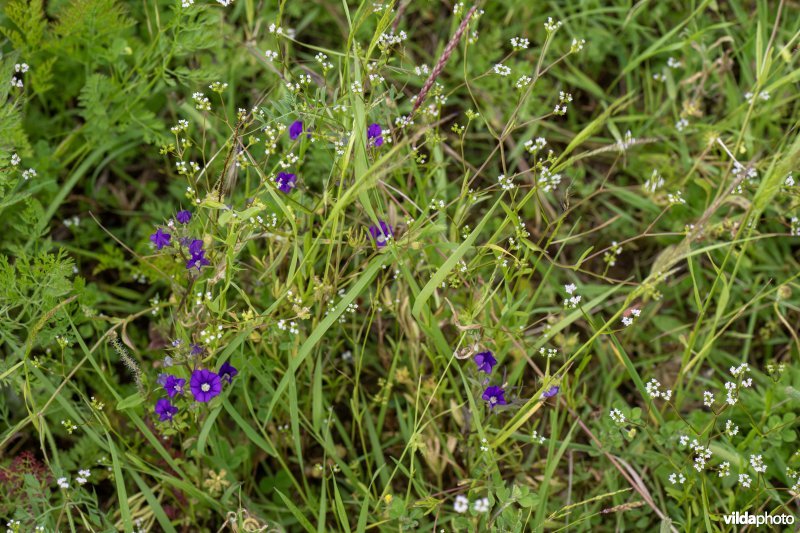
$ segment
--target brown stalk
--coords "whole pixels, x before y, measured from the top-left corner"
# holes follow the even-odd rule
[[[413,116],[424,100],[427,94],[435,81],[441,73],[445,65],[461,38],[473,14],[476,10],[478,6],[473,6],[467,13],[461,23],[457,30],[447,45],[442,55],[423,86],[412,108],[411,115]]]

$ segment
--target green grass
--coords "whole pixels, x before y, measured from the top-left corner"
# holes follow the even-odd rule
[[[797,515],[800,482],[795,402],[800,398],[798,266],[800,156],[796,5],[786,1],[566,2],[485,1],[444,63],[443,56],[472,4],[416,2],[252,2],[127,2],[120,0],[8,1],[0,15],[0,384],[0,514],[11,531],[366,531],[739,531],[723,519],[731,513]],[[209,403],[196,402],[188,384],[195,369],[219,370],[226,361],[239,371]],[[172,420],[160,420],[153,406],[167,395],[158,378],[166,372],[187,380]],[[199,270],[185,267],[195,238],[210,263]],[[473,355],[489,350],[498,361],[490,376],[478,371]],[[507,404],[491,408],[483,397],[488,386],[502,387]],[[280,171],[296,174],[296,187],[287,194],[275,185]],[[159,251],[149,241],[157,227],[171,234],[170,244]],[[383,222],[393,229],[385,247],[369,229]],[[287,127],[302,120],[303,134],[291,140]],[[193,213],[187,225],[174,220],[182,208]]]

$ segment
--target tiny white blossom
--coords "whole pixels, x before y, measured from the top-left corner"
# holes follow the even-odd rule
[[[738,481],[740,485],[746,488],[749,488],[751,484],[752,480],[752,478],[747,474],[740,474],[738,478]]]
[[[704,391],[703,394],[703,404],[707,407],[711,407],[713,404],[714,400],[714,396],[712,392],[708,391]]]
[[[625,422],[625,417],[623,413],[618,409],[615,408],[610,411],[610,416],[613,421],[618,424],[621,424]]]
[[[504,77],[510,75],[511,71],[510,67],[504,65],[500,63],[494,65],[493,70],[495,73],[499,75]]]
[[[463,495],[458,495],[455,500],[454,507],[455,512],[460,513],[464,513],[468,510],[469,506],[469,501],[467,497]]]
[[[477,512],[485,513],[489,511],[489,499],[484,497],[475,501],[473,505],[473,509]]]

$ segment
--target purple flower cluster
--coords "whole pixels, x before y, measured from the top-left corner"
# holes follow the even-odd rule
[[[201,403],[207,403],[221,393],[223,381],[231,383],[233,378],[238,374],[238,370],[227,361],[222,364],[218,373],[207,369],[195,369],[192,373],[189,380],[189,389],[195,401]],[[154,410],[161,421],[171,421],[179,409],[170,401],[177,396],[184,396],[186,379],[169,374],[162,374],[158,379],[158,383],[162,386],[169,397],[157,400]]]
[[[504,389],[498,386],[487,386],[482,395],[482,399],[489,404],[491,410],[497,405],[507,405]],[[491,351],[486,351],[475,354],[473,358],[479,372],[483,372],[491,375],[493,368],[498,363]],[[560,386],[554,384],[541,394],[541,399],[548,399],[557,395],[560,391]],[[488,383],[488,377],[484,383]]]
[[[202,267],[211,264],[205,256],[205,250],[203,250],[203,241],[199,239],[193,239],[188,247],[191,258],[187,261],[186,266],[187,270],[195,268],[199,271]]]
[[[368,145],[376,147],[380,147],[384,141],[382,134],[382,130],[380,124],[374,123],[369,125],[367,129]]]
[[[506,405],[507,402],[504,395],[505,391],[498,386],[488,386],[484,391],[481,398],[489,404],[491,410],[497,405]],[[498,363],[496,359],[491,351],[486,351],[475,354],[473,358],[479,372],[483,372],[487,374],[491,374],[494,366]],[[487,377],[486,382],[489,382]]]

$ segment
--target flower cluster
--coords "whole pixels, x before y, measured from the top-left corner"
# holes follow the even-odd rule
[[[223,382],[231,383],[233,377],[238,374],[238,370],[226,360],[217,372],[206,369],[195,369],[189,379],[189,389],[195,402],[202,403],[207,403],[220,394],[222,390]],[[154,411],[161,421],[172,421],[175,415],[179,413],[179,408],[172,403],[175,397],[185,397],[186,379],[178,377],[172,374],[161,374],[157,381],[163,388],[169,398],[159,398],[155,403]],[[191,350],[191,355],[200,355],[203,350],[194,344]]]

